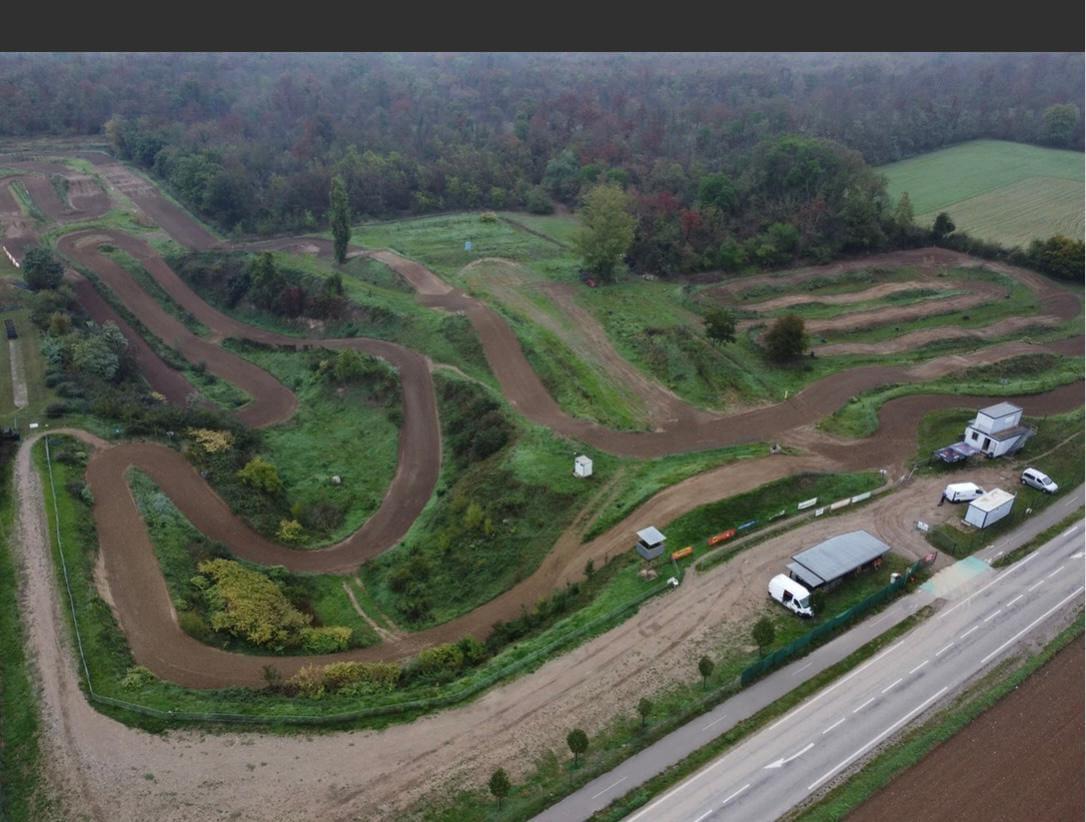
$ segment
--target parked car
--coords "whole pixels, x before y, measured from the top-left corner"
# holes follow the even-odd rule
[[[784,574],[779,574],[771,579],[768,589],[770,597],[798,615],[804,617],[813,617],[813,611],[810,605],[810,593],[804,586]]]
[[[947,485],[944,491],[944,496],[947,501],[954,503],[958,502],[971,501],[984,495],[985,490],[971,481],[962,483],[952,483]]]
[[[1059,486],[1049,476],[1037,469],[1030,467],[1023,471],[1021,478],[1021,483],[1028,486],[1047,493],[1055,493]]]

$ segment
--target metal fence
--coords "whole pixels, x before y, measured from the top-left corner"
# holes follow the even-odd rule
[[[58,551],[72,617],[73,628],[89,701],[164,720],[257,724],[331,725],[370,718],[426,711],[449,706],[470,699],[504,679],[514,676],[541,662],[560,648],[601,630],[625,615],[635,610],[647,600],[668,589],[668,583],[664,582],[651,588],[617,608],[559,637],[535,651],[496,669],[457,689],[435,696],[389,702],[332,714],[283,714],[200,712],[157,708],[111,697],[95,692],[84,650],[77,612],[64,553],[48,436],[45,436],[45,451],[54,511]],[[681,582],[683,571],[676,572]]]
[[[921,559],[914,563],[897,579],[845,611],[813,629],[782,648],[760,659],[742,671],[740,676],[741,684],[745,686],[803,653],[814,644],[888,600],[905,587],[914,574],[927,564]]]

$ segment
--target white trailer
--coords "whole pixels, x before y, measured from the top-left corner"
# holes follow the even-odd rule
[[[966,513],[965,522],[979,528],[985,528],[1007,516],[1011,511],[1016,497],[1000,489],[993,489],[971,503]]]

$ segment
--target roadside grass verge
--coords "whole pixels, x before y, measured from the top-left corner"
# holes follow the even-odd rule
[[[934,526],[927,534],[928,541],[934,546],[956,558],[963,558],[992,543],[1001,535],[1013,529],[1081,484],[1084,478],[1084,438],[1084,411],[1080,409],[1069,414],[1040,418],[1023,417],[1023,423],[1036,429],[1037,433],[1015,458],[1015,474],[1031,465],[1044,471],[1058,483],[1060,489],[1054,494],[1049,494],[1019,483],[1006,491],[1016,494],[1016,499],[1009,514],[997,522],[984,529],[960,527],[949,522]],[[1034,466],[1034,455],[1041,457]]]
[[[991,563],[992,568],[1001,568],[1010,565],[1022,559],[1053,538],[1068,528],[1083,520],[1084,511],[1080,509],[1039,534],[1031,540],[1014,550],[995,559]]]
[[[580,767],[574,770],[566,752],[556,755],[552,750],[540,756],[527,776],[515,785],[499,812],[486,789],[458,790],[450,799],[445,791],[438,791],[408,810],[408,817],[437,822],[528,819],[655,742],[739,692],[738,674],[757,654],[733,649],[717,666],[709,681],[710,689],[706,691],[699,679],[650,695],[653,706],[652,718],[643,730],[633,704],[593,737]],[[879,652],[932,613],[929,606],[892,627],[838,663],[815,676],[753,716],[741,722],[705,746],[590,817],[594,820],[620,820],[727,749],[781,716],[815,692]]]
[[[379,359],[360,354],[376,373],[342,385],[321,369],[321,363],[334,363],[338,353],[327,350],[298,351],[273,348],[239,340],[225,340],[223,347],[267,371],[296,394],[300,405],[290,420],[262,431],[260,453],[277,467],[287,505],[264,506],[254,499],[259,493],[221,472],[212,473],[218,489],[234,510],[245,515],[255,529],[274,537],[281,519],[319,507],[328,511],[317,528],[308,526],[298,545],[309,547],[334,543],[357,530],[379,507],[397,470],[399,433],[403,410],[398,374]],[[333,475],[341,478],[340,484],[333,484]]]
[[[20,584],[13,555],[14,544],[15,496],[12,479],[16,442],[0,441],[0,742],[0,785],[0,817],[17,822],[28,822],[52,817],[52,801],[44,794],[41,776],[41,753],[38,742],[40,727],[37,687],[33,684],[26,653],[26,634],[20,618]]]
[[[1038,653],[1026,658],[1024,663],[1008,660],[955,700],[954,704],[903,737],[868,763],[856,774],[812,805],[783,817],[791,822],[829,822],[842,819],[883,788],[890,784],[894,778],[922,760],[927,754],[962,730],[1016,688],[1064,648],[1081,637],[1085,631],[1081,610],[1072,625],[1063,630]]]
[[[922,394],[952,394],[986,396],[1008,396],[1042,393],[1083,378],[1083,359],[1045,353],[1023,355],[985,366],[980,366],[965,373],[950,374],[936,380],[884,387],[852,397],[848,403],[819,423],[818,427],[831,435],[848,438],[863,438],[873,435],[878,429],[878,411],[885,402],[899,396]]]
[[[128,476],[129,486],[146,526],[182,629],[198,640],[225,650],[265,655],[273,655],[269,651],[226,633],[214,631],[210,625],[210,614],[204,594],[194,583],[200,562],[217,558],[232,559],[269,576],[278,583],[295,608],[313,617],[312,627],[339,626],[350,628],[352,633],[347,647],[356,648],[377,644],[379,639],[371,627],[353,608],[341,584],[344,578],[334,575],[311,575],[291,574],[283,569],[270,569],[232,557],[227,547],[208,539],[194,527],[148,476],[134,469]],[[284,653],[303,653],[300,648],[289,648]]]
[[[79,467],[52,462],[56,493],[52,494],[43,441],[34,447],[33,459],[43,481],[52,552],[67,625],[73,626],[60,559],[63,552],[87,668],[95,696],[137,706],[139,710],[97,701],[96,708],[122,722],[156,732],[190,721],[212,730],[255,728],[277,732],[294,731],[299,723],[307,725],[303,732],[311,733],[315,724],[345,728],[380,728],[392,723],[411,720],[437,709],[473,698],[496,683],[534,670],[553,656],[607,630],[636,612],[641,602],[668,589],[657,583],[648,583],[638,577],[638,563],[631,558],[617,559],[593,574],[589,580],[558,592],[524,617],[490,648],[484,662],[451,678],[415,675],[390,694],[326,694],[319,698],[301,698],[263,689],[231,688],[205,690],[189,689],[147,676],[127,677],[135,661],[108,605],[99,597],[92,573],[99,549],[90,504],[83,498]],[[78,450],[83,446],[65,436],[51,436],[52,448]]]

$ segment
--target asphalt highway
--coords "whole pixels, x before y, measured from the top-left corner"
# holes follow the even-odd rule
[[[538,817],[542,820],[580,821],[722,733],[916,610],[937,599],[945,601],[938,613],[886,649],[629,817],[630,822],[654,820],[773,820],[832,781],[884,741],[950,697],[975,674],[989,667],[1035,633],[1051,627],[1083,602],[1084,532],[1079,523],[1019,562],[999,572],[988,565],[990,559],[1017,546],[1083,505],[1081,487],[975,556],[946,569],[930,583],[826,646],[738,694],[582,788]]]

